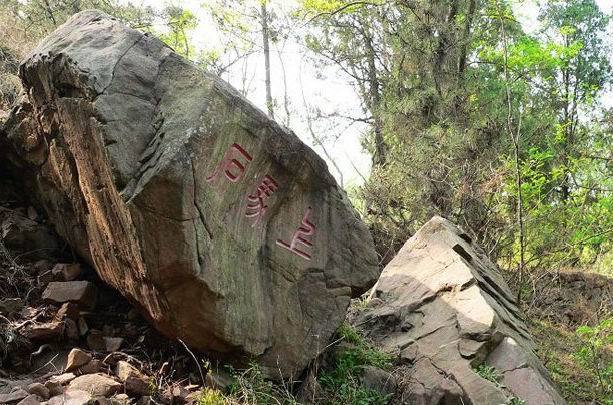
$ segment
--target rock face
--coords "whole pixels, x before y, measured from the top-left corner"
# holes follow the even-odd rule
[[[401,385],[397,398],[400,403],[421,404],[506,404],[514,396],[529,405],[564,404],[533,350],[534,344],[521,317],[513,295],[495,266],[467,235],[449,221],[435,216],[411,238],[384,270],[370,297],[368,309],[359,315],[357,320],[367,335],[385,350],[395,354],[402,365],[399,370]],[[495,382],[482,378],[475,370],[479,367],[494,367],[499,377]]]
[[[376,281],[378,270],[372,239],[329,173],[324,162],[289,131],[274,123],[220,79],[201,71],[153,37],[131,29],[98,11],[85,11],[74,16],[42,42],[19,68],[26,94],[12,112],[0,134],[0,160],[21,178],[39,207],[44,208],[58,233],[109,283],[142,309],[162,333],[181,339],[194,348],[222,355],[257,358],[269,375],[280,372],[286,377],[301,370],[324,346],[343,318],[351,297],[363,293]]]

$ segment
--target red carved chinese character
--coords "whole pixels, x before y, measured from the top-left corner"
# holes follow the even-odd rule
[[[207,182],[211,182],[218,176],[221,171],[223,171],[226,177],[232,182],[238,182],[244,174],[246,164],[252,160],[252,158],[238,143],[233,143],[225,154],[223,159],[212,174],[206,179]],[[241,155],[246,160],[245,165],[240,161]],[[238,173],[232,171],[233,168],[238,169]]]
[[[264,215],[266,211],[267,205],[264,204],[264,200],[271,196],[278,188],[277,182],[270,176],[266,175],[262,180],[255,193],[247,196],[248,202],[247,204],[246,217],[255,217],[256,219],[252,225],[254,227]]]
[[[313,246],[311,242],[304,237],[313,235],[315,230],[315,225],[309,221],[308,217],[312,207],[308,207],[306,211],[302,220],[302,224],[294,234],[291,243],[287,243],[282,240],[277,239],[276,243],[277,245],[287,249],[299,256],[307,260],[311,260],[311,255],[297,248],[300,243],[301,244],[309,248]]]

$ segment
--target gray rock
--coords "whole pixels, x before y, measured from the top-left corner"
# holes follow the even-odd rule
[[[504,404],[512,397],[521,398],[528,405],[565,404],[534,352],[534,344],[510,290],[495,266],[478,246],[474,245],[468,236],[450,222],[435,216],[410,239],[383,271],[370,296],[371,300],[377,299],[378,304],[368,308],[354,320],[383,349],[411,365],[400,371],[399,380],[405,381],[399,394],[402,400],[417,404],[462,404]],[[493,366],[503,374],[500,384],[495,384],[480,377],[473,368],[484,363]]]
[[[80,367],[85,365],[92,360],[92,356],[88,353],[78,348],[73,348],[69,353],[67,359],[67,363],[65,371],[67,372],[75,370]]]
[[[126,392],[139,397],[148,394],[150,390],[149,387],[149,382],[146,376],[134,367],[125,361],[118,361],[115,369],[115,373],[119,379],[119,380],[123,382]]]
[[[87,405],[92,398],[91,394],[85,391],[73,389],[68,389],[62,394],[51,398],[47,401],[46,405]]]
[[[34,394],[31,394],[16,404],[19,405],[37,405],[41,404],[42,398]]]
[[[0,404],[9,404],[16,403],[22,400],[28,396],[29,394],[28,392],[21,388],[17,388],[6,394],[0,394]]]
[[[63,389],[62,384],[58,381],[52,381],[50,380],[45,382],[45,386],[48,390],[50,398],[55,396],[60,395],[63,393]]]
[[[383,395],[383,396],[390,397],[395,393],[397,382],[394,376],[389,372],[373,366],[364,366],[360,380],[362,387],[367,388],[365,389],[376,391]]]
[[[71,302],[79,304],[79,307],[91,309],[94,307],[96,299],[96,290],[93,284],[87,281],[70,281],[66,282],[51,282],[44,291],[42,297],[45,300],[58,303],[62,303]]]
[[[63,238],[96,269],[101,278],[137,304],[163,334],[184,340],[189,346],[242,363],[249,358],[257,359],[268,376],[297,376],[325,345],[344,318],[350,299],[369,289],[378,277],[377,259],[371,236],[328,171],[324,162],[291,132],[271,121],[220,78],[201,71],[155,38],[129,28],[98,11],[86,11],[75,15],[43,41],[21,65],[20,74],[28,95],[12,113],[0,135],[0,152],[22,177],[26,166],[36,175],[22,179]]]
[[[45,387],[46,386],[40,383],[33,383],[28,386],[27,389],[28,392],[43,399],[44,400],[48,399],[50,395],[49,390],[49,389]]]
[[[123,385],[108,376],[100,373],[95,374],[88,374],[77,377],[69,383],[69,390],[79,390],[84,391],[93,396],[101,396],[108,397],[120,391]]]

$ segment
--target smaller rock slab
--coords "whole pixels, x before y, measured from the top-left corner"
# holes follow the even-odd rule
[[[95,374],[89,374],[80,376],[71,381],[69,385],[69,390],[79,390],[84,391],[94,396],[101,396],[108,397],[120,391],[123,385],[105,374],[97,373]]]

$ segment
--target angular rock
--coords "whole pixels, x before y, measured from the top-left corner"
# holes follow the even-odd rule
[[[34,384],[30,384],[27,388],[27,391],[31,394],[35,395],[43,399],[44,400],[48,399],[50,395],[49,390],[49,389],[45,387],[46,386],[40,383],[32,383]]]
[[[149,386],[149,382],[146,376],[144,375],[134,367],[125,361],[119,361],[116,366],[115,373],[117,376],[124,384],[125,389],[127,393],[137,396],[147,395],[150,391]]]
[[[91,309],[94,307],[96,298],[96,289],[92,283],[85,281],[70,281],[68,282],[51,282],[44,291],[42,297],[44,300],[60,303],[72,302],[79,304],[80,307]]]
[[[255,357],[268,375],[296,376],[327,342],[343,319],[350,300],[370,288],[378,276],[377,260],[371,236],[326,168],[326,164],[291,132],[274,123],[221,79],[197,69],[155,38],[126,27],[101,12],[86,11],[73,16],[40,44],[19,68],[26,94],[0,131],[0,155],[23,179],[24,185],[44,210],[58,233],[111,285],[139,306],[156,327],[168,336],[180,338],[193,348],[242,362]]]
[[[60,395],[63,393],[63,388],[61,383],[57,381],[52,381],[50,380],[45,382],[45,386],[48,390],[50,398],[55,396]]]
[[[102,366],[102,361],[95,359],[94,359],[90,361],[90,362],[79,368],[80,373],[85,374],[92,374],[97,373],[101,370]]]
[[[397,382],[392,374],[379,368],[372,366],[365,366],[360,378],[361,386],[366,389],[375,391],[386,397],[391,397],[395,393]]]
[[[49,401],[47,401],[46,405],[88,405],[89,401],[91,400],[92,396],[91,394],[85,391],[73,389],[67,389],[63,394],[56,396],[52,397]]]
[[[526,405],[556,405],[565,403],[534,352],[534,344],[520,313],[513,295],[495,266],[469,237],[449,221],[435,216],[410,239],[387,266],[373,289],[367,309],[355,320],[378,346],[411,364],[398,378],[407,383],[402,386],[401,396],[410,403],[429,404],[447,403],[504,404],[513,396],[524,400]],[[473,369],[483,363],[492,365],[504,376],[500,384],[495,384],[480,377]]]
[[[123,343],[123,338],[119,337],[106,337],[106,335],[103,339],[105,344],[105,348],[107,352],[113,352],[118,351]]]
[[[69,390],[79,390],[84,391],[93,396],[101,396],[108,397],[120,391],[122,387],[120,383],[116,381],[104,374],[98,373],[94,374],[88,374],[77,377],[69,383]]]
[[[7,394],[0,394],[0,404],[11,404],[16,403],[22,400],[28,396],[29,394],[28,392],[21,388],[17,388]]]
[[[55,383],[60,383],[58,384],[63,385],[67,384],[76,378],[75,374],[73,373],[63,373],[63,374],[51,377],[49,381],[54,384]]]
[[[37,405],[41,404],[42,398],[36,395],[32,394],[31,394],[16,404],[19,405]]]
[[[77,320],[79,315],[79,310],[78,305],[71,302],[65,302],[60,308],[54,317],[58,320],[65,320],[66,318],[74,320]]]
[[[62,322],[58,321],[53,321],[44,323],[36,324],[30,324],[24,328],[24,330],[20,333],[24,336],[33,341],[46,341],[53,340],[58,338],[62,335],[63,327]]]
[[[87,353],[82,350],[77,348],[73,348],[68,355],[66,367],[65,371],[67,372],[75,370],[80,367],[85,365],[92,360],[92,356],[88,353]]]

